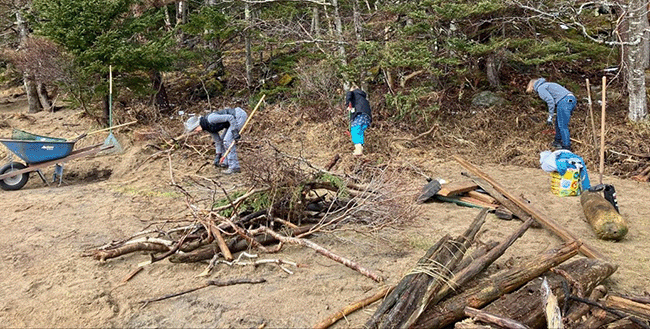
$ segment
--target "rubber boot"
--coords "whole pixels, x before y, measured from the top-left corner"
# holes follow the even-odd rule
[[[355,144],[355,148],[353,152],[353,155],[359,156],[363,155],[363,145],[361,144]]]

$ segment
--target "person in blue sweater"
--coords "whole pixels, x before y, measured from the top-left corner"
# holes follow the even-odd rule
[[[558,83],[548,82],[543,78],[531,79],[526,90],[529,93],[536,91],[541,99],[547,103],[548,109],[548,114],[547,125],[555,125],[555,136],[552,145],[555,149],[562,149],[571,150],[571,145],[569,127],[569,122],[572,114],[576,106],[577,100],[574,94]]]
[[[351,123],[350,128],[351,139],[355,147],[353,154],[359,156],[363,155],[363,147],[365,140],[364,135],[365,131],[370,125],[372,120],[370,104],[366,98],[366,93],[354,85],[353,85],[347,93],[346,96],[346,102],[345,104],[350,114],[350,119]]]

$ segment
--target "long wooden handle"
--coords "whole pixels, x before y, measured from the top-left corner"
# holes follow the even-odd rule
[[[602,76],[602,96],[601,127],[601,131],[600,154],[600,165],[599,169],[600,177],[599,182],[601,185],[603,181],[604,165],[604,144],[605,126],[606,104],[606,76]]]
[[[253,116],[254,115],[261,104],[265,97],[264,93],[253,110],[249,116],[240,130],[240,135],[242,134]],[[236,142],[234,139],[222,156],[219,161],[219,165],[220,164],[224,162],[226,157],[230,152],[234,146]]]
[[[115,126],[105,128],[85,133],[82,134],[69,141],[72,142],[76,142],[89,135],[90,135],[108,130],[116,128],[118,128],[136,123],[137,123],[137,120],[131,122],[122,124]]]

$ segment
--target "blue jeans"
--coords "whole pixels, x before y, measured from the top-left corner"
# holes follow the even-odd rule
[[[364,144],[364,134],[370,123],[370,119],[368,115],[362,113],[357,115],[351,124],[351,137],[353,144]]]
[[[569,128],[569,124],[570,118],[575,108],[577,100],[574,95],[567,95],[559,101],[556,105],[555,135],[554,142],[556,144],[561,144],[565,148],[569,149],[571,145]]]

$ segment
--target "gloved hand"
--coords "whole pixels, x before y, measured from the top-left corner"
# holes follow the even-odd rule
[[[238,130],[235,129],[232,131],[234,140],[237,140],[238,141],[241,137]]]
[[[547,119],[547,125],[553,126],[553,117],[554,116],[550,115],[549,116]]]

